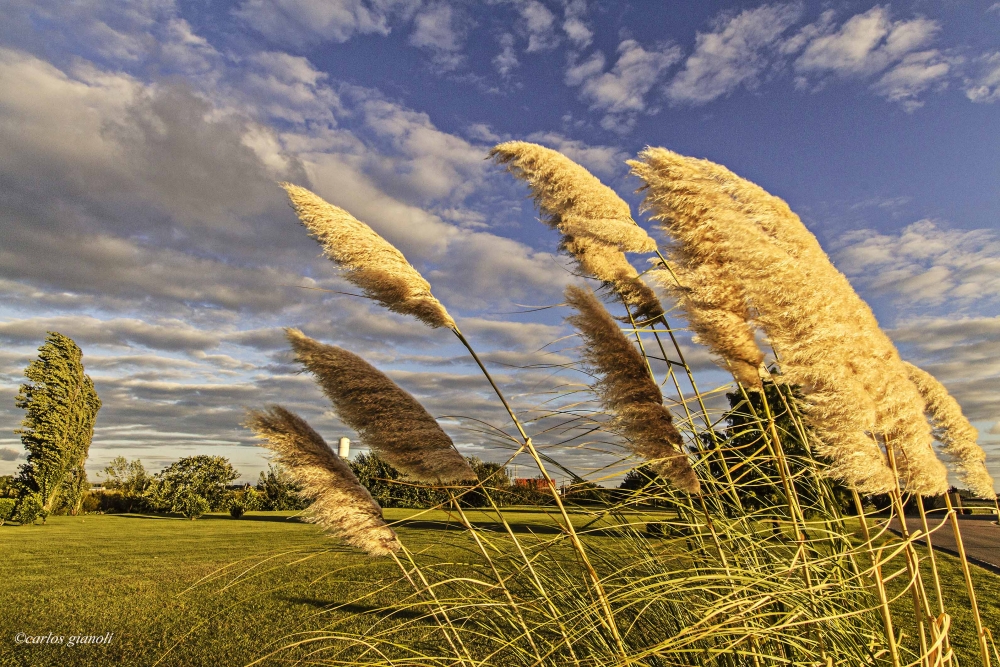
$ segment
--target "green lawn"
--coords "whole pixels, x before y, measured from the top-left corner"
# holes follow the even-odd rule
[[[50,518],[46,526],[0,526],[0,665],[209,665],[216,667],[247,664],[292,641],[292,634],[318,630],[335,621],[350,618],[348,629],[361,630],[364,624],[375,622],[376,615],[357,615],[395,601],[392,591],[372,595],[381,580],[395,577],[399,571],[390,559],[373,560],[322,535],[316,527],[288,519],[289,513],[253,513],[238,522],[222,515],[209,515],[197,521],[126,515],[96,515]],[[434,512],[398,528],[410,550],[431,552],[440,560],[468,561],[468,542],[464,533],[450,532],[442,539],[443,512]],[[941,554],[939,560],[954,621],[954,645],[963,665],[979,664],[960,571],[954,558]],[[981,608],[994,634],[1000,636],[1000,577],[974,567]],[[15,645],[15,635],[113,635],[110,645]],[[518,530],[552,526],[539,511],[526,510],[506,514]],[[412,510],[386,510],[387,520],[410,518]]]

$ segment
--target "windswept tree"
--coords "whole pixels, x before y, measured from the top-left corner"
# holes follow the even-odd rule
[[[84,466],[92,439],[95,422],[101,403],[91,379],[84,371],[81,350],[73,340],[57,332],[49,332],[45,342],[39,349],[39,356],[28,365],[24,372],[29,381],[21,386],[15,404],[26,411],[18,433],[28,454],[27,461],[20,469],[20,482],[30,493],[38,493],[45,511],[51,511],[62,493],[66,493],[71,512],[77,510],[86,484]]]

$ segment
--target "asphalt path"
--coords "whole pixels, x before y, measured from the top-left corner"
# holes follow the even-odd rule
[[[968,560],[1000,574],[1000,527],[996,522],[996,517],[992,515],[959,515],[960,532]],[[957,555],[957,548],[953,528],[943,512],[932,511],[927,514],[928,526],[931,532],[931,542],[934,547]],[[910,534],[922,529],[920,518],[908,516],[905,521]],[[894,518],[889,528],[898,533],[900,528],[899,520]],[[916,540],[923,544],[926,540],[921,537]]]

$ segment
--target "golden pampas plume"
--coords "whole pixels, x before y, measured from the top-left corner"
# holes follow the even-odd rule
[[[996,498],[994,483],[985,466],[986,454],[978,444],[978,432],[964,415],[958,403],[941,383],[932,375],[912,364],[903,362],[909,373],[910,378],[918,389],[926,405],[926,411],[934,430],[935,436],[944,447],[944,451],[954,462],[960,479],[977,497],[992,499]]]
[[[751,321],[750,306],[738,283],[725,277],[725,270],[714,260],[696,262],[679,260],[682,254],[676,248],[670,255],[671,269],[662,268],[651,271],[652,278],[674,297],[693,333],[695,342],[706,346],[722,368],[731,372],[738,381],[748,388],[758,388],[762,386],[759,369],[764,359],[764,354],[757,343]]]
[[[896,486],[878,444],[898,448],[899,475],[910,492],[934,496],[947,487],[946,470],[934,455],[929,428],[922,416],[923,404],[906,375],[894,346],[879,328],[873,314],[786,205],[719,166],[657,148],[647,148],[630,166],[645,183],[645,206],[675,243],[670,255],[698,292],[723,284],[716,294],[689,302],[697,322],[701,314],[714,308],[724,312],[732,334],[718,328],[715,352],[727,360],[740,361],[739,349],[747,349],[753,324],[762,328],[779,355],[784,382],[800,387],[805,398],[804,412],[815,439],[816,452],[828,460],[828,474],[863,492],[884,492]],[[700,326],[714,327],[712,320],[702,315]]]
[[[449,437],[421,404],[384,374],[356,355],[338,347],[323,344],[294,329],[285,329],[297,361],[315,375],[320,386],[333,404],[336,415],[359,434],[361,443],[370,448],[408,479],[429,484],[445,484],[473,480],[477,477],[464,458],[458,453]]]
[[[430,285],[406,259],[403,254],[368,226],[343,209],[328,203],[309,190],[289,183],[282,183],[293,207],[301,222],[322,246],[327,257],[343,269],[348,280],[362,289],[366,295],[394,312],[411,315],[432,327],[454,328],[455,323],[443,305],[431,294]]]
[[[294,481],[301,486],[300,494],[314,501],[306,511],[306,518],[352,545],[374,556],[389,555],[399,550],[401,546],[395,533],[383,520],[381,508],[360,483],[349,467],[303,419],[276,404],[269,409],[249,411],[245,425],[264,441],[264,445],[276,453],[275,459],[287,469]]]
[[[647,322],[656,319],[665,313],[653,290],[642,281],[637,272],[621,251],[614,247],[587,237],[564,236],[559,248],[574,258],[583,272],[600,280],[608,287],[616,293],[629,310],[637,323]]]
[[[578,313],[566,319],[579,330],[586,343],[583,353],[584,364],[599,377],[594,388],[604,407],[615,415],[611,427],[628,440],[630,448],[635,454],[651,461],[655,470],[679,488],[689,493],[699,493],[700,485],[688,458],[683,451],[683,441],[673,422],[669,410],[663,405],[660,390],[650,377],[642,356],[623,333],[592,291],[570,285],[565,292],[567,301]]]
[[[499,144],[490,151],[489,157],[506,166],[513,175],[527,183],[546,223],[569,237],[577,238],[586,237],[628,252],[650,252],[656,249],[655,241],[642,229],[635,224],[628,205],[617,194],[582,167],[557,151],[536,144],[520,141],[512,141]]]

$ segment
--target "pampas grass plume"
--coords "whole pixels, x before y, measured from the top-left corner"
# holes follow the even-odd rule
[[[559,152],[536,144],[520,141],[512,141],[499,144],[490,151],[489,157],[506,166],[513,175],[527,183],[546,223],[568,236],[576,238],[588,237],[627,252],[650,252],[656,249],[655,241],[632,220],[629,206],[614,191],[602,183],[588,171]]]
[[[827,280],[835,271],[823,252],[789,252],[788,244],[803,248],[801,235],[795,242],[777,243],[774,235],[791,238],[775,225],[760,225],[760,218],[774,207],[772,201],[751,199],[763,191],[748,186],[739,191],[742,199],[734,199],[708,161],[685,157],[661,148],[648,148],[629,166],[645,183],[645,206],[674,242],[671,252],[696,287],[694,308],[718,307],[738,327],[749,327],[750,311],[779,353],[784,382],[801,387],[804,395],[804,412],[813,434],[816,452],[827,460],[827,473],[864,493],[883,493],[895,487],[894,477],[872,433],[904,452],[898,459],[907,488],[924,495],[946,483],[943,467],[933,456],[928,429],[906,432],[902,426],[913,411],[913,402],[899,383],[878,392],[872,384],[872,372],[890,379],[906,379],[901,367],[892,358],[894,351],[881,345],[884,334],[868,320],[856,317],[864,304],[846,281]],[[716,283],[721,293],[700,300],[697,290],[710,288]],[[743,329],[733,340],[734,347],[748,342]],[[739,359],[732,351],[723,351],[722,356]],[[919,411],[915,422],[926,422]]]
[[[363,290],[366,295],[394,312],[411,315],[432,327],[455,328],[455,323],[443,305],[431,294],[430,285],[406,259],[402,253],[368,226],[343,209],[328,203],[309,190],[289,183],[282,183],[293,207],[301,222],[322,246],[327,257],[345,270],[345,277]]]
[[[918,389],[926,405],[926,411],[934,428],[937,439],[943,444],[945,453],[952,458],[958,469],[959,477],[978,498],[995,499],[994,482],[985,467],[986,454],[978,444],[978,432],[964,415],[958,403],[941,383],[931,374],[908,362],[903,362],[909,373],[909,377]]]
[[[339,347],[323,344],[294,329],[286,329],[286,334],[298,361],[315,376],[320,386],[333,404],[337,416],[359,434],[361,443],[370,448],[408,479],[429,484],[445,484],[473,480],[477,477],[467,462],[454,447],[450,438],[419,402],[380,371],[358,356]]]
[[[395,533],[383,520],[381,508],[361,484],[348,466],[302,418],[275,404],[267,410],[249,410],[245,424],[276,454],[275,458],[301,487],[301,495],[314,501],[306,511],[307,519],[347,542],[373,556],[389,555],[399,550],[401,546]]]
[[[559,248],[574,258],[583,272],[600,280],[614,291],[629,309],[636,322],[648,322],[661,316],[664,312],[660,302],[651,288],[642,281],[637,272],[621,251],[614,247],[588,237],[564,236]]]
[[[682,449],[683,441],[673,422],[669,410],[663,405],[661,392],[649,375],[642,357],[592,291],[570,285],[565,292],[567,301],[578,313],[566,319],[579,330],[586,343],[583,354],[584,362],[599,378],[594,388],[605,408],[616,415],[612,427],[628,440],[633,453],[653,462],[653,468],[679,488],[689,493],[699,493],[700,485],[688,458]]]

